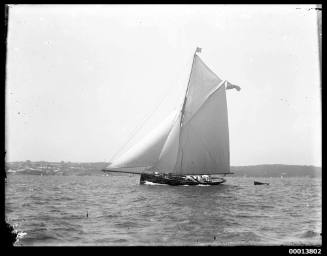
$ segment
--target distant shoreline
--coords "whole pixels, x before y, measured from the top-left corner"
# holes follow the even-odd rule
[[[262,165],[240,166],[231,166],[231,172],[234,172],[234,176],[240,176],[263,177],[308,177],[306,176],[313,177],[321,177],[321,172],[322,168],[320,167],[304,165],[294,165],[272,164],[265,164],[267,165]]]
[[[98,174],[102,174],[101,170],[108,166],[111,162],[68,162],[60,161],[62,162],[32,161],[17,161],[15,162],[6,162],[6,170],[7,174],[13,173],[18,174],[45,175],[81,175]],[[310,165],[296,165],[274,164],[261,164],[259,165],[235,166],[230,166],[230,171],[233,172],[233,176],[250,177],[321,177],[321,172],[322,168]]]

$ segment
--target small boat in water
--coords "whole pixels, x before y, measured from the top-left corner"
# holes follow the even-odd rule
[[[254,181],[254,185],[269,185],[269,183],[265,183],[256,181]]]
[[[166,120],[149,134],[139,143],[135,145],[118,159],[114,159],[110,165],[102,171],[107,172],[123,172],[127,173],[140,174],[140,184],[152,183],[174,185],[218,185],[225,182],[225,178],[215,176],[222,175],[231,174],[230,169],[229,133],[228,124],[226,90],[231,89],[235,89],[239,91],[240,87],[218,77],[215,73],[210,70],[197,54],[202,51],[198,47],[194,54],[189,80],[184,98],[180,108],[175,112]]]

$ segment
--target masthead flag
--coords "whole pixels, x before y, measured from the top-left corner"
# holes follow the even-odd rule
[[[198,47],[196,49],[196,53],[201,53],[202,48]]]

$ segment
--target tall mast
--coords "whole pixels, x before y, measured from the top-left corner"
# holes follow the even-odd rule
[[[197,47],[194,53],[193,58],[191,69],[188,82],[184,99],[183,105],[181,111],[180,125],[179,142],[180,143],[181,139],[181,133],[183,122],[185,109],[187,98],[187,94],[189,89],[189,85],[191,77],[194,64],[194,62],[196,54],[197,51],[201,49],[198,47]],[[181,152],[181,167],[180,167],[182,170],[183,154],[183,150],[180,146],[180,144],[179,144],[179,148],[178,152]]]
[[[187,99],[187,95],[189,87],[190,79],[191,77],[194,64],[195,56],[196,56],[196,52],[197,52],[199,48],[197,47],[194,53],[193,58],[191,69],[188,82],[185,95],[183,105],[181,111],[181,116],[180,125],[182,128],[182,124],[184,115],[185,107]]]

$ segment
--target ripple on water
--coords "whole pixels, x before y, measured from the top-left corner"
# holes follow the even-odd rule
[[[287,187],[284,181],[274,178],[267,179],[271,186],[263,187],[253,186],[253,178],[229,178],[226,183],[220,186],[204,187],[139,186],[139,177],[119,176],[115,177],[89,176],[57,176],[37,177],[15,175],[11,177],[6,187],[6,216],[17,225],[15,229],[21,231],[20,244],[25,245],[94,245],[98,244],[105,245],[248,245],[298,243],[321,243],[320,229],[321,225],[321,201],[316,194],[321,194],[313,179],[287,179]],[[291,215],[298,214],[295,218]],[[290,227],[293,231],[290,235]]]
[[[263,236],[262,236],[257,233],[250,231],[242,231],[238,232],[228,232],[225,234],[220,235],[219,237],[222,238],[234,241],[237,241],[241,243],[244,242],[258,242],[263,241]]]

